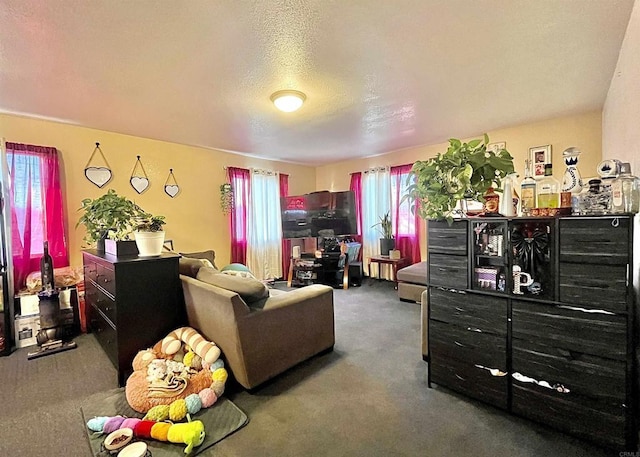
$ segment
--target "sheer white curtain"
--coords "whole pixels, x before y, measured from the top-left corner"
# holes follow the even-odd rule
[[[282,256],[281,249],[282,237],[279,186],[279,177],[277,173],[263,170],[251,169],[251,177],[248,218],[247,249],[247,266],[257,279],[274,279],[282,276]]]
[[[391,182],[390,171],[388,167],[378,168],[365,171],[362,178],[362,222],[363,250],[364,268],[367,269],[367,264],[366,259],[371,256],[380,254],[379,239],[383,236],[373,225],[379,222],[381,217],[391,210]],[[390,279],[390,270],[386,264],[382,268],[380,278]],[[369,276],[376,277],[378,273],[377,269],[379,264],[372,264],[371,269],[374,270],[368,272]]]

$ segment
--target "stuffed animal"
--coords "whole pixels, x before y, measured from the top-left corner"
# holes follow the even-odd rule
[[[186,423],[175,424],[168,422],[159,422],[134,418],[128,418],[121,416],[108,417],[104,416],[91,419],[87,422],[87,426],[92,432],[109,434],[117,430],[128,428],[133,431],[133,436],[144,439],[154,439],[159,441],[170,442],[180,444],[186,444],[185,454],[190,454],[194,447],[200,446],[204,442],[205,436],[204,424],[200,420],[190,421]]]
[[[223,394],[227,375],[223,362],[219,359],[220,351],[216,345],[207,341],[192,328],[184,327],[172,332],[152,348],[140,351],[135,357],[132,364],[134,371],[127,381],[125,391],[128,403],[135,411],[148,414],[148,417],[157,420],[163,420],[169,418],[174,421],[182,420],[188,412],[194,414],[193,408],[209,407]],[[184,404],[189,397],[190,404]],[[195,399],[201,392],[200,399]],[[169,405],[169,409],[161,408]],[[173,357],[179,355],[178,360]]]

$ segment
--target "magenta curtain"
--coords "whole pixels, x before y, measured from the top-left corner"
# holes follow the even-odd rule
[[[232,186],[234,194],[234,206],[231,213],[230,222],[231,246],[231,263],[240,263],[246,266],[247,240],[248,208],[250,184],[250,174],[248,169],[229,167],[227,170],[228,180]]]
[[[412,164],[391,167],[390,171],[392,183],[391,188],[393,193],[391,197],[392,205],[392,224],[394,228],[395,249],[400,250],[402,256],[410,258],[411,264],[420,262],[420,251],[418,231],[419,226],[418,213],[412,214],[408,201],[400,203],[407,185],[407,177],[412,168]]]
[[[291,249],[291,240],[282,238],[282,265],[283,277],[284,279],[288,278],[289,269],[290,265]],[[288,183],[289,175],[280,173],[279,176],[279,193],[280,197],[287,197],[289,194]]]
[[[50,255],[56,268],[69,266],[67,243],[65,235],[65,220],[59,171],[57,148],[7,142],[6,147],[10,181],[9,191],[11,200],[10,204],[11,222],[11,236],[14,276],[14,284],[16,292],[24,288],[26,278],[31,272],[40,270],[39,262],[43,252],[43,241],[48,241]]]
[[[357,227],[357,234],[352,238],[356,241],[362,244],[362,172],[356,172],[351,174],[350,181],[350,191],[353,191],[355,199],[355,204]],[[363,251],[361,248],[359,254],[359,260],[361,260]]]

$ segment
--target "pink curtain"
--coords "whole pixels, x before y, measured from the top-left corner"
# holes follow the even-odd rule
[[[248,206],[249,198],[250,176],[249,170],[238,168],[230,167],[227,169],[228,179],[232,186],[234,194],[234,205],[230,219],[231,249],[231,263],[239,263],[246,265],[247,242]]]
[[[282,238],[282,264],[283,278],[287,280],[289,271],[291,254],[291,240]],[[279,193],[280,197],[287,197],[289,193],[288,187],[288,183],[289,175],[280,173],[279,176]]]
[[[65,234],[65,218],[59,172],[58,154],[56,148],[13,143],[6,143],[9,173],[11,178],[9,189],[11,201],[10,207],[12,230],[11,236],[14,274],[14,284],[16,292],[24,288],[27,275],[40,269],[39,262],[43,252],[43,242],[48,240],[49,252],[56,268],[69,266],[67,244]]]
[[[395,249],[400,250],[402,256],[410,258],[411,264],[420,262],[420,251],[418,231],[419,225],[418,213],[412,214],[408,201],[400,203],[407,185],[407,177],[412,168],[412,164],[391,167],[390,171],[392,183],[391,188],[393,193],[391,197],[392,205],[392,224],[395,230],[394,236],[395,240]]]
[[[357,234],[353,236],[354,240],[362,244],[362,172],[356,172],[351,174],[350,183],[350,191],[353,191],[355,199],[355,204],[357,228]],[[358,255],[358,260],[361,260],[363,251],[361,248]]]

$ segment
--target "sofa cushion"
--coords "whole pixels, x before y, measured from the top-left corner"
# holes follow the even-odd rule
[[[184,257],[179,258],[179,274],[188,276],[196,278],[198,271],[203,267],[209,267],[213,268],[213,266],[209,260],[205,259],[200,259]]]
[[[214,268],[217,268],[215,262],[215,251],[211,250],[206,251],[187,253],[180,253],[183,257],[201,259],[205,259],[209,261]]]
[[[253,278],[246,278],[224,274],[213,268],[207,267],[201,267],[197,274],[196,279],[218,287],[238,293],[247,305],[260,300],[269,296],[269,290],[265,284],[258,280]]]
[[[427,284],[427,262],[423,261],[403,268],[397,271],[397,280],[400,282],[406,282],[425,285]]]

